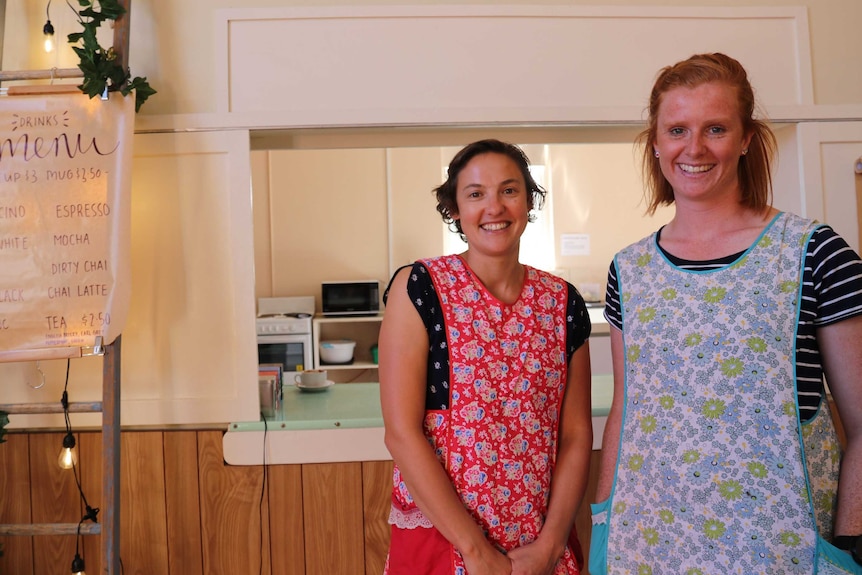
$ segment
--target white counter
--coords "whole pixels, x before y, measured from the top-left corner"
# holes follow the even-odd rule
[[[285,390],[284,413],[277,419],[264,421],[231,423],[223,438],[224,460],[232,465],[290,464],[391,460],[385,445],[382,416],[379,405],[379,385],[375,383],[357,384],[337,384],[325,392],[310,394],[291,388]],[[593,448],[600,449],[604,425],[613,393],[612,377],[608,375],[596,375],[592,380]]]

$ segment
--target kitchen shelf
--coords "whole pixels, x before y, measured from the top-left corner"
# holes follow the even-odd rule
[[[325,369],[329,371],[336,370],[350,370],[373,369],[377,369],[378,365],[372,362],[357,362],[355,361],[349,364],[334,364],[320,363],[316,365],[316,369]]]
[[[313,361],[315,369],[324,369],[331,371],[354,370],[376,370],[379,366],[372,361],[371,346],[377,343],[379,331],[383,316],[383,313],[370,316],[360,316],[330,317],[317,315],[312,319],[313,327],[312,331],[313,339]],[[354,352],[354,361],[349,364],[330,364],[322,363],[320,359],[320,342],[333,339],[348,339],[356,341],[356,346]]]

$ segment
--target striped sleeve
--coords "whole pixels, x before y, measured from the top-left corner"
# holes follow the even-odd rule
[[[846,241],[829,226],[822,226],[815,231],[809,244],[803,279],[803,293],[813,294],[816,306],[816,317],[813,322],[817,326],[825,326],[858,315],[862,314],[862,260]],[[813,289],[806,290],[809,280]]]
[[[622,318],[617,274],[613,260],[609,267],[606,291],[604,316],[608,323],[621,330],[622,328]]]

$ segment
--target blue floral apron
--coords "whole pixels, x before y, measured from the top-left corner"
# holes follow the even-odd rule
[[[621,251],[615,260],[622,301],[625,371],[624,410],[616,471],[610,499],[593,506],[593,531],[589,567],[591,574],[673,575],[858,573],[850,557],[825,541],[831,538],[833,508],[836,500],[840,448],[826,401],[813,421],[800,425],[795,382],[795,349],[803,260],[815,222],[784,213],[777,215],[751,248],[734,264],[711,271],[682,270],[669,262],[656,246],[655,234]]]

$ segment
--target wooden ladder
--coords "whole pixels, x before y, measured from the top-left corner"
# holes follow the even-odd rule
[[[103,355],[103,369],[102,402],[68,403],[69,413],[102,413],[102,484],[101,523],[0,524],[0,535],[101,535],[102,573],[109,575],[120,575],[119,555],[120,463],[120,362],[121,335],[111,343],[101,348],[97,343],[92,355]],[[64,413],[63,404],[58,403],[0,404],[0,410],[12,414],[43,414]],[[8,352],[3,356],[6,361],[26,361],[83,357],[83,348],[58,348],[39,353],[20,354],[9,360]]]
[[[68,403],[69,413],[102,413],[102,482],[101,523],[0,524],[0,535],[101,535],[102,566],[101,572],[106,575],[120,575],[119,543],[120,539],[120,372],[121,335],[104,347],[98,342],[91,355],[103,355],[102,402]],[[0,361],[32,361],[79,358],[85,354],[82,348],[56,348],[51,349],[15,352],[0,352]],[[113,48],[123,68],[128,68],[130,0],[118,0],[127,13],[114,22]],[[8,72],[0,71],[0,81],[71,78],[84,77],[78,68]],[[59,403],[0,404],[0,410],[10,414],[44,414],[63,413],[65,407]],[[60,91],[77,88],[67,85],[55,86]],[[26,87],[16,87],[19,94],[29,93]],[[39,86],[41,92],[51,92],[51,86]]]

